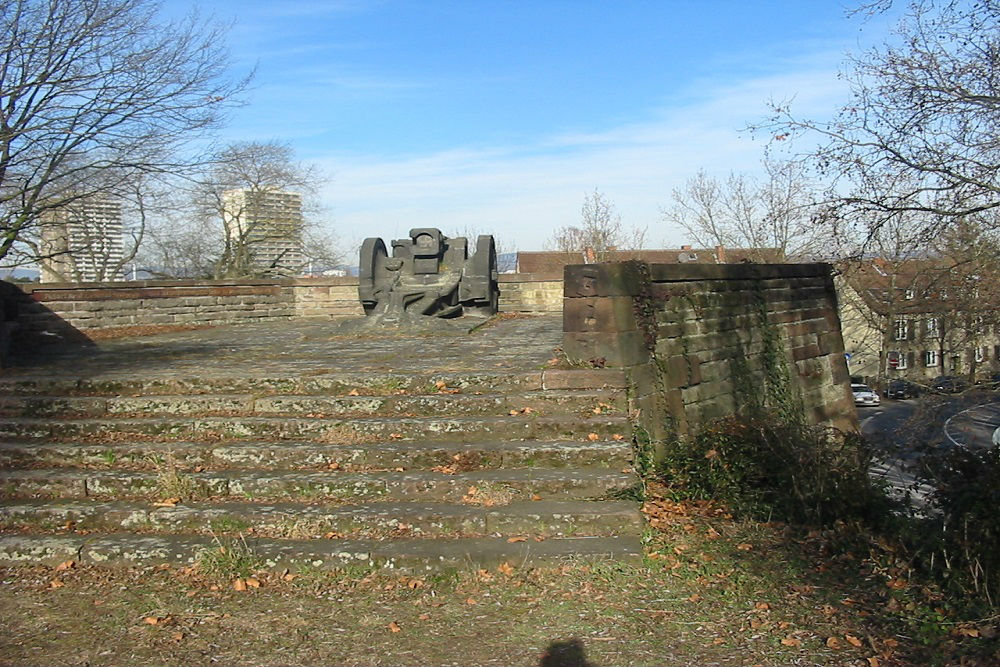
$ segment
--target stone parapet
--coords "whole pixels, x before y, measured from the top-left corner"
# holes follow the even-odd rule
[[[655,440],[685,435],[704,421],[745,410],[750,403],[768,403],[766,387],[779,374],[787,378],[791,396],[799,403],[807,421],[853,431],[858,425],[850,392],[836,297],[829,264],[660,265],[635,262],[566,266],[564,286],[564,351],[570,359],[625,369],[643,425]]]

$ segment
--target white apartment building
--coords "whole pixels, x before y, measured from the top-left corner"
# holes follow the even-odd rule
[[[120,204],[112,199],[98,196],[94,196],[79,200],[48,213],[41,222],[41,248],[44,258],[40,263],[40,282],[92,282],[122,280],[123,246],[123,230]]]
[[[302,231],[303,219],[301,194],[283,191],[277,188],[231,190],[224,193],[224,221],[231,238],[241,240],[250,254],[250,263],[256,272],[284,275],[299,273],[305,263],[302,245]]]

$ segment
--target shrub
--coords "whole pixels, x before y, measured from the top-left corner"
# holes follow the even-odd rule
[[[926,514],[912,545],[926,567],[930,567],[941,582],[963,594],[977,596],[992,607],[1000,598],[1000,521],[1000,448],[995,447],[977,451],[956,447],[943,452],[927,455],[922,459],[918,481],[934,489],[929,493]]]
[[[820,429],[787,422],[774,416],[768,415],[756,418],[728,417],[708,423],[695,435],[670,445],[658,469],[668,487],[676,494],[690,498],[719,500],[736,510],[756,517],[811,524],[829,524],[839,519],[865,518],[882,512],[888,505],[886,493],[869,478],[867,471],[872,457],[871,452],[861,438],[829,429]]]

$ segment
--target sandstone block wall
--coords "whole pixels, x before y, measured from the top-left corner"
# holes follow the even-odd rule
[[[67,332],[149,326],[204,325],[297,318],[362,316],[363,311],[358,300],[358,280],[355,276],[266,280],[139,281],[108,283],[41,284],[8,285],[18,304],[18,327],[20,336],[29,336],[47,331],[65,337]],[[500,277],[500,309],[507,312],[554,313],[562,309],[562,275],[505,274]]]
[[[735,413],[767,395],[769,389],[781,390],[778,374],[785,374],[790,399],[800,405],[809,423],[830,425],[846,430],[857,430],[857,420],[850,389],[835,292],[829,264],[669,265],[665,264],[625,263],[566,266],[564,293],[564,351],[572,358],[625,368],[645,427],[656,440],[684,435],[702,422]]]

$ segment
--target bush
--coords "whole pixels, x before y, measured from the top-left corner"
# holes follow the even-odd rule
[[[746,418],[734,416],[711,422],[692,437],[674,442],[659,465],[659,473],[675,494],[690,498],[718,500],[741,512],[760,518],[779,519],[791,522],[824,525],[839,520],[867,518],[886,509],[889,504],[885,492],[872,481],[867,472],[872,458],[870,450],[861,438],[836,431],[791,424],[772,416]]]
[[[940,453],[924,456],[918,481],[935,489],[929,494],[926,515],[912,544],[916,552],[942,583],[963,594],[978,597],[992,606],[1000,599],[1000,516],[1000,451],[997,447],[976,451],[956,447]]]

